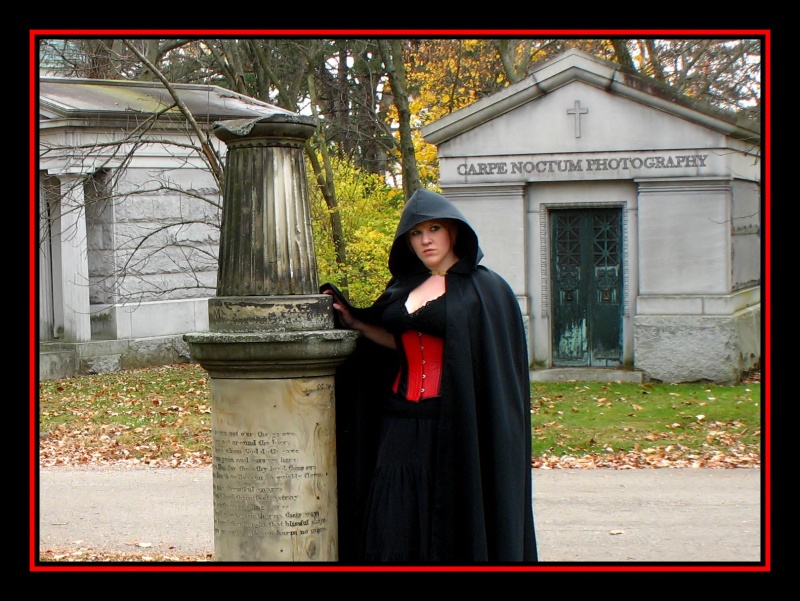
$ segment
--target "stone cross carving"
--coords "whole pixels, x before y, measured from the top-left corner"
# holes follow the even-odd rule
[[[576,100],[572,109],[567,109],[567,114],[574,115],[575,119],[575,137],[577,138],[581,137],[580,122],[580,116],[589,112],[588,108],[580,108],[580,101]]]

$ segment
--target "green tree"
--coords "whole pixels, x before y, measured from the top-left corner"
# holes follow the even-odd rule
[[[366,306],[377,298],[390,276],[388,269],[388,256],[405,199],[401,190],[388,186],[380,175],[363,173],[345,159],[336,158],[333,162],[333,169],[337,175],[337,195],[340,202],[335,209],[340,215],[348,251],[349,260],[345,266],[338,264],[329,218],[330,208],[318,191],[311,190],[311,209],[314,226],[313,230],[320,282],[330,282],[340,287],[347,283],[346,294],[355,306]]]

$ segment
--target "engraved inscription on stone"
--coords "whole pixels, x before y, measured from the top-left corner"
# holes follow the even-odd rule
[[[225,561],[337,561],[338,524],[337,519],[335,417],[332,377],[269,379],[212,379],[213,488],[215,553]]]
[[[315,464],[306,463],[298,443],[298,435],[293,432],[244,431],[215,429],[213,433],[214,445],[214,498],[216,514],[215,532],[236,536],[273,536],[324,533],[327,529],[327,518],[321,515],[319,510],[297,510],[305,506],[304,495],[309,480],[325,476]]]

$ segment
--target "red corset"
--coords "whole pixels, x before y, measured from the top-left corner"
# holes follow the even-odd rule
[[[401,338],[407,371],[407,382],[405,396],[406,400],[417,402],[422,399],[438,396],[441,377],[444,339],[413,330],[403,332]],[[393,392],[404,394],[399,390],[403,371],[402,366],[393,385]]]

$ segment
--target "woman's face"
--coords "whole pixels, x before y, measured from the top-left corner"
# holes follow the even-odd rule
[[[418,224],[409,230],[408,235],[412,250],[428,269],[445,271],[451,267],[458,259],[454,252],[455,231],[451,236],[451,226],[444,220],[430,220]]]

